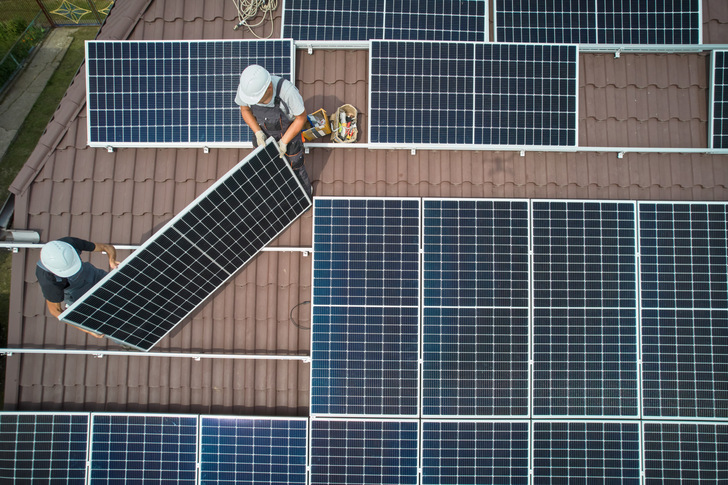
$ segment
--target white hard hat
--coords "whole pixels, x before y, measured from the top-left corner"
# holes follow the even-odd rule
[[[238,97],[246,104],[251,105],[258,103],[263,97],[271,81],[271,75],[266,69],[259,65],[253,65],[249,66],[242,72],[237,92]]]
[[[41,251],[41,261],[44,267],[54,274],[62,278],[66,278],[74,275],[81,269],[82,263],[77,251],[68,243],[60,241],[52,241],[45,244]]]

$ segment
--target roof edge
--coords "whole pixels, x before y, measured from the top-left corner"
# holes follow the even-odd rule
[[[17,196],[23,195],[30,185],[49,159],[51,155],[67,131],[71,121],[77,118],[79,114],[86,104],[86,92],[83,77],[85,73],[85,60],[84,60],[33,151],[9,187],[9,191]],[[144,13],[154,0],[130,0],[125,2],[115,2],[109,14],[100,29],[96,39],[119,40],[128,38]],[[67,103],[75,105],[75,109],[64,111],[59,108]],[[64,117],[59,117],[59,113],[64,113]]]

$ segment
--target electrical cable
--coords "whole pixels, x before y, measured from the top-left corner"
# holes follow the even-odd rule
[[[254,36],[260,39],[264,38],[260,36],[253,32],[253,28],[262,25],[266,19],[266,14],[268,15],[271,23],[271,31],[266,38],[271,38],[273,33],[273,13],[277,8],[278,0],[232,0],[237,10],[239,23],[235,25],[233,29],[238,30],[241,26],[246,26]],[[258,15],[259,11],[262,11],[262,18],[258,23],[254,24],[247,23]]]
[[[289,316],[289,318],[292,324],[298,328],[302,330],[309,330],[310,328],[311,327],[306,327],[299,324],[293,317],[293,312],[300,306],[304,304],[309,304],[312,302],[310,301],[303,301],[294,306],[291,310]]]

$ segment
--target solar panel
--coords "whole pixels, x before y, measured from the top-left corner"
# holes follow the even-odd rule
[[[426,200],[424,204],[423,341],[423,416],[454,416],[528,415],[529,246],[528,235],[529,210],[527,201],[451,200]]]
[[[642,302],[643,412],[645,416],[696,417],[728,417],[728,391],[725,386],[728,379],[728,308],[728,205],[724,203],[639,203]]]
[[[313,419],[311,423],[311,468],[310,481],[311,485],[327,484],[335,485],[358,484],[384,484],[393,485],[418,483],[417,471],[418,465],[418,422],[414,420],[410,421],[366,421],[344,420],[339,421]]]
[[[307,418],[266,418],[220,417],[200,417],[200,482],[206,484],[217,484],[228,483],[233,484],[306,485]]]
[[[418,411],[419,269],[419,199],[334,199],[316,198],[314,209],[313,301],[311,414],[417,415]]]
[[[370,65],[370,117],[369,138],[371,143],[386,144],[507,146],[577,146],[577,46],[403,41],[372,41]]]
[[[87,102],[89,146],[237,146],[252,140],[252,133],[242,119],[239,108],[233,101],[242,70],[250,64],[260,64],[273,74],[293,80],[293,46],[292,40],[218,40],[214,41],[88,41],[86,45]]]
[[[92,484],[102,481],[109,483],[141,483],[196,484],[197,442],[198,417],[194,416],[145,415],[115,415],[93,414],[92,419],[90,478]]]
[[[534,415],[606,416],[634,416],[638,414],[637,391],[637,313],[635,204],[628,202],[534,201],[532,206],[533,242],[533,369]]]
[[[728,483],[728,451],[725,446],[728,441],[728,425],[708,423],[668,423],[644,422],[644,466],[646,483]]]
[[[287,162],[280,158],[276,145],[271,138],[266,146],[255,150],[155,234],[117,268],[61,315],[63,320],[104,335],[125,345],[147,351],[206,300],[214,291],[232,277],[266,245],[311,206],[311,201]]]
[[[301,41],[367,41],[373,39],[395,39],[487,41],[487,0],[430,0],[426,1],[404,0],[374,0],[366,2],[347,0],[283,0],[283,38],[291,38]]]
[[[577,73],[578,49],[572,45],[488,44],[476,44],[475,57],[475,92],[474,145],[532,146],[577,146]]]
[[[626,2],[622,0],[597,0],[597,18],[599,37],[599,43],[608,44],[697,44],[701,43],[701,0],[665,0],[630,2]]]
[[[529,484],[529,426],[527,422],[441,421],[422,421],[422,485],[495,483],[502,484]]]
[[[585,44],[641,44],[650,45],[673,44],[699,44],[701,40],[701,0],[666,0],[626,2],[622,0],[496,0],[494,4],[495,18],[495,39],[500,42],[574,43]]]
[[[480,42],[487,41],[487,0],[431,0],[427,1],[415,0],[387,0],[387,12],[384,17],[385,26],[383,39],[455,41],[463,41]]]
[[[597,42],[596,18],[595,11],[595,0],[494,0],[495,18],[495,37],[500,42],[557,43],[569,43],[592,44]]]
[[[712,75],[711,98],[710,137],[710,144],[711,148],[722,149],[728,148],[728,51],[724,51],[715,50],[712,54]]]
[[[7,483],[51,483],[78,484],[86,484],[87,439],[88,433],[88,414],[0,413],[0,481]]]
[[[537,421],[532,423],[533,429],[533,469],[534,483],[559,485],[565,483],[616,483],[638,485],[640,481],[640,436],[638,423],[603,422],[541,422]]]

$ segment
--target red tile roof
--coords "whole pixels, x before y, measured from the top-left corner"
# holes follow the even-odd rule
[[[726,200],[728,196],[728,159],[725,155],[628,152],[620,159],[615,152],[568,152],[442,151],[373,150],[345,147],[313,148],[305,160],[318,195],[373,196]],[[117,244],[140,244],[248,153],[246,149],[213,149],[208,155],[197,149],[120,149],[112,153],[86,146],[85,82],[83,66],[36,148],[11,188],[16,195],[15,227],[39,230],[43,241],[68,235]],[[47,355],[15,355],[7,359],[5,409],[272,414],[307,414],[309,397],[309,365],[300,362],[178,359],[140,356],[106,357]],[[580,54],[579,145],[589,147],[706,147],[708,126],[708,55],[702,54]],[[265,252],[258,257],[196,313],[156,347],[155,351],[238,353],[309,353],[309,332],[292,326],[288,314],[295,305],[311,298],[311,259],[298,252]],[[245,29],[233,31],[237,14],[231,2],[128,0],[116,3],[98,38],[107,39],[212,39],[252,37]],[[368,51],[315,49],[312,54],[300,49],[296,56],[296,81],[309,111],[323,107],[330,111],[347,102],[360,110],[361,143],[366,142],[368,71]],[[119,349],[109,341],[91,338],[48,317],[34,274],[38,250],[22,250],[13,256],[12,297],[8,346],[86,349]],[[704,43],[728,43],[728,3],[722,0],[704,1]],[[310,211],[274,242],[283,247],[310,247],[312,234]],[[310,307],[304,304],[297,309],[299,323],[308,326]],[[280,31],[280,14],[275,13],[274,36]],[[256,29],[259,34],[268,35],[270,24]],[[103,256],[93,255],[91,261],[102,266]]]

